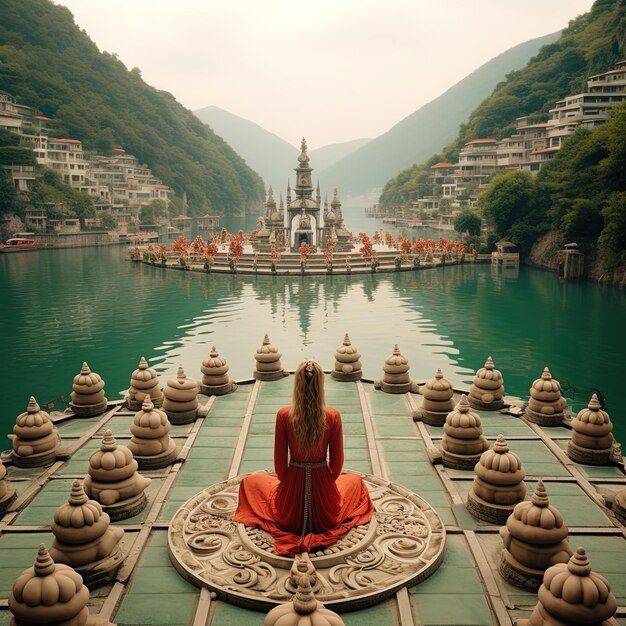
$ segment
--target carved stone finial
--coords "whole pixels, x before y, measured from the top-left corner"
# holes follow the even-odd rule
[[[493,448],[483,453],[475,467],[476,476],[471,489],[468,495],[467,508],[474,516],[487,521],[503,525],[513,511],[516,504],[524,499],[526,493],[525,472],[520,459],[514,452],[510,451],[504,436],[499,434]]]
[[[427,424],[441,426],[445,423],[448,414],[455,409],[454,400],[453,401],[454,390],[451,382],[445,378],[440,368],[437,368],[434,378],[428,380],[420,390],[423,397],[421,404],[414,415],[414,419],[418,420],[420,419]]]
[[[561,623],[566,624],[614,625],[618,624],[614,617],[618,607],[617,601],[607,580],[593,571],[583,548],[578,548],[567,563],[559,563],[546,570],[538,595],[539,599],[529,620],[518,620],[519,626],[530,626]]]
[[[149,395],[155,407],[160,408],[163,403],[163,396],[156,371],[148,365],[146,359],[142,356],[139,362],[137,369],[132,373],[126,402],[130,410],[135,411],[140,410],[145,397]]]
[[[268,334],[265,334],[262,344],[256,351],[254,355],[256,363],[253,373],[253,377],[258,380],[265,381],[272,381],[280,379],[287,375],[283,370],[280,359],[282,355],[275,346],[271,344]]]
[[[526,418],[530,421],[543,426],[555,426],[560,425],[563,419],[566,402],[561,393],[561,387],[558,381],[553,378],[549,369],[545,367],[540,378],[535,380],[530,389],[530,398],[525,412]]]
[[[409,373],[410,366],[408,360],[400,351],[398,344],[395,344],[391,355],[385,361],[383,368],[383,378],[375,383],[376,387],[387,393],[405,393],[415,389],[415,385],[411,379]]]
[[[502,407],[503,403],[504,390],[502,376],[499,370],[495,369],[495,366],[491,356],[489,356],[483,367],[477,371],[470,389],[469,401],[472,407],[479,410],[498,410]]]
[[[356,348],[351,343],[348,333],[346,333],[343,340],[342,345],[337,348],[335,352],[335,362],[333,370],[331,372],[331,377],[342,382],[350,382],[360,380],[362,376],[362,368],[360,360],[361,355]]]
[[[448,414],[444,426],[444,432],[442,440],[442,463],[447,467],[469,470],[473,469],[484,451],[489,448],[489,444],[482,432],[481,420],[478,414],[471,410],[467,396],[463,394],[455,409]]]
[[[568,529],[560,512],[550,504],[543,481],[539,480],[531,500],[518,503],[500,531],[504,546],[500,567],[501,574],[507,581],[516,586],[536,591],[542,583],[543,575],[547,568],[558,563],[567,563],[573,552],[567,540]]]
[[[17,496],[14,486],[6,478],[7,470],[0,458],[0,514],[1,514],[8,510],[10,506]]]
[[[587,408],[581,410],[571,422],[572,432],[571,438],[568,444],[568,454],[573,460],[583,464],[604,465],[610,463],[614,439],[612,433],[613,426],[607,412],[603,411],[596,394],[593,394]]]
[[[51,420],[49,414],[41,409],[35,398],[31,396],[28,403],[26,411],[17,416],[13,432],[9,437],[12,441],[12,456],[14,464],[18,467],[38,467],[47,465],[53,462],[55,458],[59,441],[58,431]]]
[[[176,376],[168,379],[163,390],[164,399],[163,402],[163,409],[172,425],[186,424],[194,421],[198,416],[197,412],[199,404],[197,397],[199,390],[199,386],[197,382],[186,375],[182,366],[179,364]]]
[[[207,395],[224,395],[236,389],[237,387],[228,374],[229,367],[225,358],[220,356],[214,345],[208,358],[203,361],[201,366],[201,370],[203,374],[200,386],[200,393]]]
[[[89,417],[102,414],[107,409],[107,400],[104,394],[104,387],[105,383],[99,375],[91,370],[87,362],[83,362],[79,374],[74,377],[71,396],[70,407],[76,416],[85,417]]]

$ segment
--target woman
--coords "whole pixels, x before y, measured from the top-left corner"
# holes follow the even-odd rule
[[[292,406],[279,409],[276,417],[274,455],[275,476],[264,473],[251,474],[241,481],[239,491],[239,504],[233,520],[248,525],[257,525],[271,533],[275,541],[275,549],[278,554],[291,555],[331,545],[351,528],[369,521],[374,509],[366,487],[357,474],[341,474],[344,459],[341,414],[334,408],[325,406],[324,389],[324,375],[319,363],[309,360],[299,364],[295,374]]]

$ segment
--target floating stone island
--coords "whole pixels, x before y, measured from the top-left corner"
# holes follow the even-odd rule
[[[394,377],[386,383],[405,385],[407,390],[386,392],[361,375],[363,358],[346,336],[338,349],[322,357],[328,403],[341,410],[344,427],[345,470],[362,475],[376,508],[372,521],[352,529],[331,546],[292,558],[276,555],[272,537],[261,529],[232,522],[241,477],[251,471],[271,471],[275,409],[290,403],[292,385],[283,363],[292,361],[267,340],[258,349],[250,345],[250,378],[226,380],[225,362],[213,350],[205,361],[185,364],[185,370],[209,376],[193,389],[197,406],[191,422],[170,427],[152,398],[164,398],[160,381],[144,361],[133,381],[142,381],[142,407],[131,409],[127,400],[109,401],[102,413],[87,418],[68,412],[44,416],[35,401],[17,419],[20,441],[18,446],[45,446],[44,464],[23,464],[13,450],[2,452],[0,470],[0,622],[20,626],[38,623],[187,625],[234,624],[248,626],[303,624],[367,624],[409,626],[493,626],[567,624],[623,624],[626,619],[626,591],[622,565],[626,560],[626,474],[618,442],[613,441],[607,458],[609,423],[593,397],[578,428],[565,412],[558,428],[542,426],[527,418],[520,399],[503,397],[502,411],[470,406],[469,391],[445,384],[445,398],[428,397],[427,381],[412,378],[401,354],[395,355],[388,373],[383,362],[365,365]],[[429,423],[413,417],[434,401],[452,403],[444,422]],[[586,451],[601,450],[603,464],[580,463],[570,451],[570,441]],[[165,454],[169,464],[145,465],[142,461]],[[269,380],[254,376],[262,362],[268,364]],[[533,399],[560,403],[551,383],[548,396]],[[44,546],[62,563],[54,563]],[[352,382],[336,374],[354,375]]]

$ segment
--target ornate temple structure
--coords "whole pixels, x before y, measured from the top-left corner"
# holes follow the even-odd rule
[[[348,250],[352,247],[349,242],[350,234],[345,227],[336,188],[330,206],[326,199],[322,206],[319,183],[314,193],[312,177],[313,168],[310,167],[306,141],[303,137],[301,144],[301,149],[296,169],[296,184],[292,192],[289,182],[284,203],[281,194],[278,206],[274,198],[273,189],[269,187],[264,214],[258,219],[255,247],[259,252],[269,252],[274,246],[280,251],[287,251],[297,252],[302,243],[308,243],[313,249],[322,250],[330,241],[336,250]]]

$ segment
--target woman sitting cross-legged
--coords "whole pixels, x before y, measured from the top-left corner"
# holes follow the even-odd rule
[[[374,508],[365,485],[358,474],[341,474],[344,460],[342,423],[340,413],[334,408],[325,406],[323,371],[318,363],[309,360],[300,364],[295,373],[292,405],[279,410],[276,417],[274,453],[275,476],[265,473],[250,474],[242,479],[239,489],[239,501],[234,520],[240,523],[259,526],[273,535],[276,554],[291,555],[301,552],[308,552],[334,544],[339,537],[355,526],[368,522],[372,516]]]

